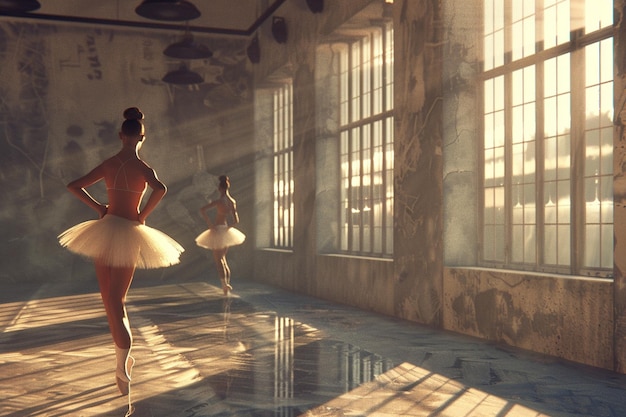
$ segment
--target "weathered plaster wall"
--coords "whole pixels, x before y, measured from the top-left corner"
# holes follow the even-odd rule
[[[298,285],[298,281],[302,281],[304,277],[300,277],[295,274],[295,258],[292,251],[276,250],[269,250],[265,249],[255,251],[254,268],[254,273],[251,278],[262,281],[265,283],[279,287],[292,290]]]
[[[148,139],[142,154],[171,189],[162,205],[148,221],[179,239],[188,250],[180,266],[163,270],[164,277],[191,278],[213,276],[210,256],[194,246],[193,238],[203,227],[196,210],[214,193],[216,175],[229,173],[248,241],[229,258],[235,276],[248,276],[279,286],[411,320],[626,373],[626,279],[622,273],[624,230],[621,175],[616,177],[615,283],[462,268],[476,263],[474,197],[477,121],[472,82],[479,59],[476,39],[472,37],[472,4],[445,0],[398,0],[394,3],[396,104],[395,125],[395,254],[393,260],[364,259],[322,255],[334,226],[328,221],[334,205],[318,206],[333,198],[334,189],[327,184],[333,172],[324,170],[333,153],[320,153],[320,141],[333,141],[333,120],[319,120],[318,100],[325,90],[315,86],[318,66],[315,49],[335,28],[375,1],[326,2],[324,14],[311,14],[303,0],[289,0],[276,13],[287,18],[289,39],[285,45],[274,42],[269,24],[259,30],[262,63],[251,65],[245,55],[246,41],[206,40],[217,55],[209,61],[194,64],[210,81],[196,89],[166,86],[159,78],[174,64],[163,60],[161,50],[176,37],[161,33],[0,20],[0,199],[1,257],[0,280],[93,279],[93,267],[58,248],[55,236],[69,224],[94,216],[65,190],[64,184],[116,151],[121,109],[138,104],[147,114]],[[257,145],[254,141],[250,75],[258,86],[278,71],[294,79],[296,245],[293,251],[255,250],[255,205]],[[623,115],[625,91],[623,1],[616,0],[616,115]],[[622,172],[623,117],[616,118],[616,173]]]
[[[443,121],[444,140],[443,147],[443,172],[444,262],[446,266],[469,265],[476,265],[478,260],[478,202],[480,178],[478,164],[481,159],[480,151],[481,135],[481,117],[479,98],[480,86],[478,81],[481,65],[481,40],[480,27],[476,23],[482,19],[482,0],[469,0],[461,7],[455,7],[455,0],[442,0],[444,20]]]
[[[192,68],[204,75],[207,82],[193,89],[168,85],[160,81],[164,74],[179,65],[161,54],[164,48],[181,34],[96,26],[48,23],[0,17],[0,211],[0,279],[6,282],[94,279],[93,265],[60,248],[55,237],[68,226],[96,215],[65,190],[65,184],[93,168],[104,158],[118,152],[120,145],[118,135],[123,108],[138,105],[146,114],[146,141],[140,153],[170,189],[162,203],[148,220],[149,224],[163,230],[177,239],[187,249],[181,265],[154,272],[178,278],[193,265],[201,264],[209,277],[213,267],[205,252],[196,248],[193,238],[205,227],[197,211],[215,192],[217,176],[225,171],[233,177],[233,194],[241,199],[242,229],[252,234],[250,196],[243,193],[253,174],[248,166],[254,155],[248,145],[252,143],[251,74],[248,70],[244,42],[225,39],[218,41],[198,38],[215,51],[214,59],[192,63]],[[104,185],[91,188],[99,198],[105,198]]]
[[[614,180],[614,233],[615,237],[614,258],[614,312],[615,334],[614,342],[615,350],[615,370],[626,374],[626,235],[626,106],[626,3],[622,0],[615,0],[615,38],[614,42],[615,58],[615,87],[614,91],[615,103],[615,123]]]
[[[293,82],[293,94],[294,222],[293,251],[274,251],[265,249],[270,241],[268,220],[272,214],[271,194],[273,190],[271,171],[271,155],[266,151],[272,144],[270,121],[258,116],[256,120],[255,144],[257,155],[257,202],[256,225],[260,228],[257,240],[260,249],[255,252],[255,271],[254,278],[292,290],[318,296],[337,290],[343,285],[337,278],[337,268],[330,273],[325,262],[319,262],[318,250],[326,239],[332,239],[331,225],[319,217],[319,195],[334,193],[333,185],[324,181],[327,177],[318,169],[334,163],[320,156],[320,136],[329,141],[337,141],[332,128],[326,129],[324,125],[333,123],[323,119],[318,120],[320,101],[315,77],[319,76],[318,47],[333,30],[372,3],[382,3],[370,0],[360,0],[347,2],[325,2],[323,14],[313,14],[303,1],[287,1],[277,10],[276,15],[285,17],[288,36],[287,42],[281,45],[275,41],[271,32],[271,20],[257,31],[261,53],[261,62],[254,65],[255,83],[260,90],[275,81],[287,78]],[[270,104],[260,92],[254,99],[259,112]],[[320,211],[333,210],[330,204],[324,206]],[[275,262],[286,262],[284,267],[278,266]],[[345,291],[341,290],[341,294],[350,294],[346,286]],[[323,233],[318,237],[318,230]]]
[[[317,276],[314,283],[312,294],[318,297],[346,304],[354,305],[367,310],[377,312],[391,316],[395,314],[396,307],[394,303],[395,290],[393,277],[394,265],[392,260],[366,259],[351,257],[320,255],[317,259]]]
[[[395,294],[396,316],[434,326],[440,326],[442,318],[443,219],[443,163],[442,159],[443,131],[442,127],[443,93],[442,84],[444,39],[443,34],[442,6],[439,0],[403,0],[394,2],[395,80],[395,173],[394,205],[395,213],[394,236]]]
[[[475,24],[482,18],[482,0],[472,0],[461,5],[454,0],[396,0],[393,7],[395,39],[395,200],[394,259],[387,261],[322,255],[332,251],[336,226],[332,222],[337,192],[328,184],[337,173],[331,168],[333,131],[336,120],[325,118],[316,121],[316,136],[300,136],[305,141],[316,140],[318,146],[305,148],[317,154],[315,160],[300,152],[295,169],[303,162],[302,174],[317,176],[306,185],[316,187],[315,196],[306,191],[297,198],[307,222],[317,222],[315,229],[309,224],[300,229],[301,236],[317,243],[317,250],[307,243],[290,253],[257,250],[255,278],[336,301],[431,325],[576,361],[623,372],[626,331],[624,278],[616,273],[615,284],[610,281],[473,269],[478,263],[477,193],[481,116],[477,98],[480,91],[479,73],[481,57],[480,25]],[[298,48],[313,45],[368,3],[327,2],[327,10],[321,15],[312,15],[294,2],[286,2],[285,16],[292,16],[299,24],[290,33],[294,42],[275,54],[283,63],[265,63],[254,71],[259,82],[284,64],[295,74],[306,54]],[[624,25],[618,24],[616,35],[616,92],[617,108],[623,109],[624,98],[623,55]],[[326,85],[333,82],[324,75],[325,61],[306,65],[307,74],[312,67],[320,85],[314,92],[318,105],[334,100]],[[616,0],[616,16],[622,16],[623,0]],[[308,115],[294,114],[294,124]],[[616,227],[616,236],[620,236],[625,227]],[[273,44],[267,47],[272,51],[280,46]],[[331,59],[320,53],[316,59]],[[626,256],[616,256],[616,265]],[[294,271],[296,276],[279,276]],[[318,108],[316,116],[326,114]],[[616,226],[623,224],[616,216]]]
[[[515,274],[507,271],[463,269],[463,266],[476,265],[477,250],[476,203],[478,177],[471,162],[480,160],[478,131],[481,114],[474,96],[479,92],[475,77],[480,63],[480,34],[473,22],[480,21],[481,1],[467,8],[455,8],[451,1],[444,1],[447,48],[445,58],[446,67],[444,129],[445,134],[444,161],[445,264],[450,268],[444,269],[444,328],[597,366],[624,371],[624,306],[625,299],[620,265],[625,257],[619,250],[626,224],[617,206],[615,210],[616,264],[615,281],[578,279],[571,277]],[[624,97],[623,70],[623,50],[624,28],[620,23],[616,27],[616,109],[620,109],[619,96]],[[623,8],[623,1],[615,1],[616,21],[620,22]],[[620,155],[616,155],[615,173],[622,172]],[[619,174],[616,178],[616,204],[621,180]],[[617,142],[617,154],[623,146]],[[615,140],[620,139],[616,131]]]
[[[336,121],[329,119],[313,120],[314,116],[325,115],[311,98],[333,101],[326,91],[333,81],[318,77],[319,86],[315,89],[313,69],[323,72],[323,63],[309,60],[321,57],[326,59],[325,50],[316,56],[306,52],[307,48],[316,49],[333,30],[373,2],[328,2],[323,15],[313,15],[297,1],[287,2],[276,13],[287,17],[289,39],[286,45],[276,45],[263,27],[260,32],[261,55],[270,54],[277,60],[255,67],[255,80],[261,85],[277,71],[290,74],[294,81],[294,115],[295,219],[294,248],[291,256],[281,252],[259,250],[255,252],[255,279],[279,284],[291,289],[435,326],[441,326],[443,252],[442,211],[443,202],[442,179],[443,40],[441,6],[437,0],[419,1],[399,0],[393,6],[395,54],[395,87],[396,117],[395,140],[395,182],[396,204],[393,261],[322,255],[336,232],[332,212],[337,195],[331,184],[332,169],[327,169],[335,160],[330,147],[319,146],[321,142],[332,142]],[[294,277],[278,277],[273,274],[281,272],[276,264],[287,260],[293,267]]]
[[[444,268],[444,314],[443,327],[450,330],[514,346],[608,369],[613,369],[613,335],[612,306],[613,289],[611,280],[590,279],[477,269]]]

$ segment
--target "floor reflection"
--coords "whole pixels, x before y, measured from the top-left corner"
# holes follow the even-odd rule
[[[298,416],[315,406],[374,379],[392,367],[391,361],[343,342],[325,339],[318,330],[287,317],[263,313],[257,314],[243,313],[247,307],[240,299],[223,300],[224,334],[224,346],[230,349],[229,368],[220,373],[212,373],[208,370],[204,371],[204,380],[220,400],[230,404],[237,410],[237,415],[244,413],[257,416]],[[255,327],[250,327],[250,319]]]
[[[137,361],[134,369],[132,389],[136,416],[196,417],[203,416],[313,417],[318,416],[419,416],[430,415],[453,416],[538,416],[542,414],[408,363],[398,363],[343,340],[331,337],[309,324],[258,306],[240,297],[222,298],[220,288],[202,283],[134,287],[129,297],[129,313],[135,337],[133,353]],[[111,341],[98,294],[92,292],[79,295],[34,299],[0,305],[0,318],[3,331],[0,335],[0,416],[93,416],[124,415],[124,399],[118,396],[113,380],[114,359]]]

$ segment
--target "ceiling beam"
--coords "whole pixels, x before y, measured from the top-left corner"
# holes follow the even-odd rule
[[[0,17],[5,16],[38,20],[75,23],[84,24],[139,28],[174,31],[179,32],[187,30],[199,33],[248,37],[255,33],[258,28],[286,1],[284,0],[275,0],[252,24],[248,29],[234,29],[222,27],[211,27],[197,26],[178,23],[164,23],[148,21],[136,21],[72,16],[22,12],[2,12]]]

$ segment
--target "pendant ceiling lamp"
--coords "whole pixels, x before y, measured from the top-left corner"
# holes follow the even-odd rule
[[[36,0],[0,0],[0,12],[28,12],[36,10],[41,7],[40,3]]]
[[[260,63],[261,53],[258,36],[258,33],[251,41],[249,45],[246,50],[248,58],[249,58],[252,63]]]
[[[306,0],[306,2],[311,12],[316,13],[322,13],[324,8],[324,0]]]
[[[279,43],[286,43],[288,35],[287,34],[287,27],[285,19],[283,17],[275,16],[274,15],[271,28],[274,39]]]
[[[196,84],[200,84],[204,82],[203,77],[199,74],[188,69],[184,63],[181,63],[180,67],[176,70],[168,72],[161,80],[170,84],[185,85]]]
[[[193,36],[190,32],[186,32],[181,41],[169,45],[163,52],[167,56],[174,58],[187,60],[190,59],[208,59],[213,55],[212,51],[207,47],[194,41]]]
[[[191,20],[199,17],[202,13],[191,2],[184,0],[145,0],[134,10],[137,14],[148,19],[164,21],[182,21]]]

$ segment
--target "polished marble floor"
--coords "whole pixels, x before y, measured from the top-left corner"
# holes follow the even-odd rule
[[[314,417],[351,416],[626,416],[626,376],[503,347],[324,301],[291,293],[252,282],[237,282],[232,297],[225,298],[215,284],[201,281],[178,282],[142,279],[135,281],[129,295],[128,308],[135,339],[133,353],[136,359],[131,394],[134,416],[198,417],[203,416]],[[0,415],[10,417],[25,416],[124,416],[128,408],[127,399],[118,394],[114,381],[114,354],[99,296],[89,281],[82,285],[57,283],[0,290]]]

